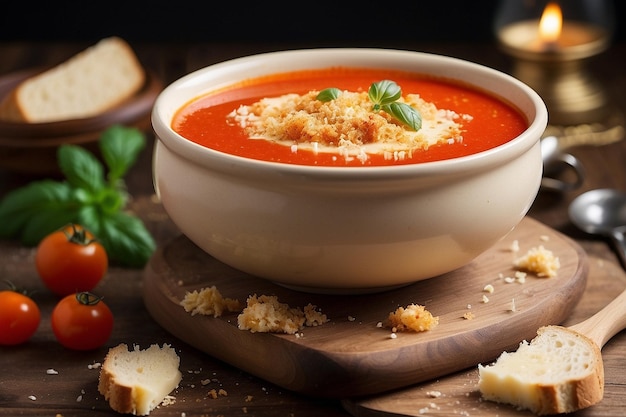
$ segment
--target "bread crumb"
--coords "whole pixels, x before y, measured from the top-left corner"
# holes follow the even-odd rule
[[[482,297],[482,303],[486,304],[487,303],[491,300],[487,297],[488,296],[483,294]]]
[[[46,370],[46,374],[51,375],[58,375],[58,371],[55,371],[57,370],[51,368]]]
[[[490,293],[494,293],[495,289],[493,285],[491,284],[487,284],[483,289],[483,291],[492,294]]]
[[[212,389],[208,391],[207,396],[213,399],[217,399],[219,397],[224,397],[228,396],[228,394],[226,390],[222,389],[216,390],[217,389]]]
[[[534,273],[539,277],[553,277],[557,275],[557,272],[560,267],[560,263],[559,258],[554,255],[553,252],[540,245],[532,248],[524,255],[518,258],[514,262],[514,266],[521,269]]]
[[[518,240],[514,240],[511,245],[510,248],[511,251],[515,253],[519,251],[520,249],[519,242]]]
[[[251,395],[247,395],[244,400],[246,402],[251,402],[253,400],[253,396]]]
[[[323,101],[316,99],[320,91],[311,91],[304,94],[292,94],[265,98],[248,106],[241,106],[228,115],[229,122],[241,126],[251,138],[263,139],[286,144],[296,153],[300,147],[317,152],[339,151],[346,160],[357,158],[365,163],[370,153],[382,153],[385,158],[399,160],[406,158],[415,150],[426,149],[432,145],[462,142],[462,126],[459,122],[472,120],[471,115],[462,115],[446,109],[439,109],[432,103],[427,102],[416,94],[409,94],[398,100],[413,107],[420,112],[422,120],[421,130],[415,131],[408,129],[384,111],[371,112],[372,104],[367,92],[363,91],[356,92],[344,91],[333,100]]]
[[[429,391],[425,394],[429,397],[434,398],[438,398],[442,396],[442,393],[439,391]]]
[[[187,292],[180,304],[184,307],[185,311],[190,312],[192,316],[197,314],[206,315],[213,315],[213,317],[220,317],[225,311],[230,312],[234,312],[241,311],[241,304],[239,300],[223,297],[215,285],[210,287],[191,292]]]
[[[463,318],[467,320],[471,320],[475,318],[475,315],[471,312],[466,312],[463,316]]]
[[[419,332],[429,330],[433,328],[438,324],[439,318],[432,315],[423,305],[412,304],[405,307],[399,307],[393,312],[389,313],[385,326],[389,328],[395,329],[394,332],[399,331],[412,331]]]
[[[240,330],[248,330],[252,332],[267,332],[295,334],[306,326],[317,326],[325,323],[329,321],[326,315],[316,310],[316,306],[309,304],[302,309],[292,307],[287,304],[279,302],[277,296],[272,296],[264,295],[258,296],[255,294],[248,297],[247,301],[247,305],[238,316],[238,326]]]
[[[166,406],[175,404],[176,402],[176,397],[171,395],[166,395],[162,401],[160,405],[162,406]]]

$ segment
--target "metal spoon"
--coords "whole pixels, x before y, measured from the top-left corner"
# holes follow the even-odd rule
[[[569,216],[572,222],[579,228],[588,233],[602,235],[610,238],[616,250],[623,267],[626,269],[626,193],[611,189],[596,189],[582,194],[575,199],[569,207]]]
[[[574,190],[578,188],[583,184],[585,177],[585,173],[582,165],[578,159],[569,153],[564,152],[564,147],[557,136],[548,136],[541,139],[541,152],[542,154],[544,174],[541,182],[541,189],[560,192],[566,192]],[[573,171],[575,177],[573,181],[567,182],[552,176],[552,175],[566,169]]]

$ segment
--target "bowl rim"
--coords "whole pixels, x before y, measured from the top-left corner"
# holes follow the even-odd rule
[[[337,178],[376,178],[382,176],[402,177],[406,176],[461,173],[469,170],[486,169],[506,162],[536,146],[547,125],[548,111],[542,98],[529,86],[508,74],[484,65],[454,57],[432,53],[408,50],[383,48],[347,48],[339,47],[286,50],[262,53],[227,60],[198,69],[176,80],[164,88],[156,98],[151,115],[151,119],[157,142],[161,142],[172,151],[200,165],[210,164],[212,169],[237,170],[244,168],[260,173]],[[196,91],[174,107],[179,108],[195,98],[245,79],[272,73],[333,66],[350,66],[349,62],[354,62],[354,67],[375,66],[379,68],[400,69],[396,66],[400,63],[407,67],[419,64],[414,72],[427,72],[423,68],[433,68],[445,64],[447,69],[452,69],[490,80],[500,79],[513,87],[516,97],[525,99],[535,113],[531,115],[525,114],[529,120],[529,126],[520,135],[501,145],[478,153],[451,159],[390,166],[361,166],[339,167],[301,165],[259,160],[218,151],[193,142],[176,133],[171,127],[171,117],[166,117],[169,99],[182,90]],[[486,91],[517,107],[515,101],[485,87],[478,86],[473,82],[440,74],[436,75],[446,79],[457,80]],[[214,78],[233,71],[237,74],[250,70],[256,73],[248,77],[231,77],[210,87],[205,86]],[[270,68],[277,68],[282,64],[289,65],[280,71]],[[330,61],[336,62],[332,65],[321,63]]]

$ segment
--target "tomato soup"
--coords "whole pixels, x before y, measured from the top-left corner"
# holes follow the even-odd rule
[[[197,98],[181,108],[172,120],[172,126],[175,131],[189,140],[212,149],[231,154],[254,159],[292,164],[327,166],[377,166],[409,164],[448,159],[469,155],[496,147],[509,141],[521,134],[528,126],[528,122],[518,109],[500,99],[466,85],[453,81],[413,73],[389,70],[335,67],[331,68],[283,73],[247,80]],[[305,150],[266,140],[251,139],[243,127],[231,121],[229,116],[237,108],[250,105],[264,98],[277,97],[288,94],[303,94],[313,91],[320,91],[331,87],[346,91],[363,92],[379,80],[393,80],[402,90],[402,95],[417,94],[425,101],[434,104],[437,108],[467,116],[459,121],[463,139],[432,145],[425,149],[412,150],[409,155],[401,159],[390,159],[379,153],[370,153],[365,160],[339,158],[337,152]]]

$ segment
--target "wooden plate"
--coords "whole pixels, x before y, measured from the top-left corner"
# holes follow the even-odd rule
[[[532,337],[541,325],[562,323],[579,300],[585,287],[588,268],[586,256],[581,248],[569,238],[530,218],[525,218],[509,236],[467,266],[447,274],[387,292],[362,295],[329,295],[298,292],[246,274],[222,264],[208,255],[183,236],[158,249],[146,268],[144,276],[144,301],[149,312],[160,325],[182,340],[216,358],[287,389],[317,396],[344,398],[383,392],[439,377],[494,359],[503,351],[517,346],[521,340]],[[252,294],[277,295],[280,301],[297,308],[313,302],[331,321],[321,326],[305,328],[301,336],[250,332],[237,328],[237,314],[227,314],[218,318],[189,314],[179,305],[185,293],[214,285],[224,296],[244,301]],[[561,266],[555,278],[539,278],[529,275],[524,283],[507,283],[503,277],[514,275],[513,258],[540,244],[560,258]],[[390,331],[377,325],[398,307],[414,303],[421,304],[439,318],[439,326],[423,333],[398,333],[396,338],[390,337]],[[516,254],[510,250],[514,239],[519,242],[520,252]],[[488,283],[496,289],[491,295],[483,290]],[[474,319],[463,318],[470,311]],[[484,294],[490,300],[484,303]],[[515,311],[510,310],[514,301]]]
[[[146,83],[137,94],[120,105],[100,115],[88,118],[40,123],[29,123],[0,120],[0,167],[9,171],[37,175],[50,175],[58,173],[56,154],[57,148],[62,144],[75,144],[84,146],[93,151],[97,151],[97,142],[104,130],[114,124],[120,124],[145,130],[150,128],[150,113],[155,100],[162,89],[162,83],[154,73],[147,72]],[[44,70],[44,68],[35,68],[9,74],[0,78],[0,101],[23,80]]]

